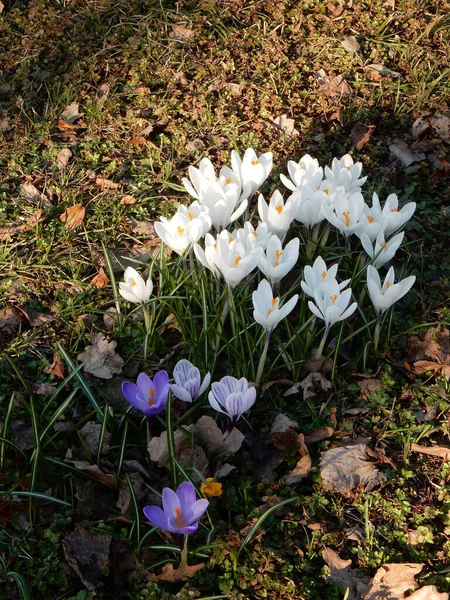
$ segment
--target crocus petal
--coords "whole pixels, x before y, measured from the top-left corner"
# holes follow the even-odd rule
[[[192,506],[196,501],[196,494],[195,489],[192,483],[188,481],[183,481],[178,487],[176,491],[176,495],[178,496],[180,503],[180,507],[185,515],[187,515]]]
[[[148,506],[143,508],[143,512],[148,521],[154,526],[167,531],[168,529],[168,523],[166,515],[162,509],[156,506]]]
[[[139,398],[140,390],[137,385],[131,382],[124,382],[122,385],[122,391],[127,401],[140,411],[146,412],[148,405],[143,398]]]
[[[164,512],[168,518],[175,513],[175,510],[181,508],[181,504],[180,499],[176,493],[170,488],[164,488],[162,495],[162,500]]]
[[[186,391],[183,387],[175,384],[171,384],[171,390],[174,396],[180,400],[185,402],[190,403],[193,401],[191,394]]]
[[[159,371],[154,375],[153,380],[154,386],[158,389],[166,387],[169,383],[169,379],[168,374],[165,370],[160,370],[162,371]]]
[[[227,414],[219,404],[213,391],[210,391],[208,395],[208,400],[212,408],[218,412],[225,414]]]
[[[205,377],[201,386],[198,392],[197,397],[201,396],[208,387],[210,383],[211,377],[210,373],[208,372]]]
[[[198,521],[201,517],[206,511],[209,505],[209,501],[205,499],[200,499],[195,501],[191,504],[189,509],[186,510],[187,517],[189,522]]]

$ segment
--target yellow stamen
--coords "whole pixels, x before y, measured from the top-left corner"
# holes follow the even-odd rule
[[[372,216],[367,216],[367,218],[369,222],[369,223],[373,223],[374,221],[374,217]]]
[[[228,240],[230,244],[233,240],[233,238],[231,237],[229,237],[229,240]]]
[[[281,214],[283,210],[283,206],[279,205],[280,206],[275,207],[277,212],[279,213],[277,214]]]
[[[226,184],[230,184],[232,181],[232,179],[230,178],[226,178],[226,181],[225,179]]]
[[[380,243],[380,245],[382,248],[386,248],[387,244],[387,242],[382,242],[384,243]]]
[[[214,481],[213,477],[206,478],[206,483],[201,483],[200,488],[201,493],[205,496],[210,496],[214,497],[222,495],[222,484]]]
[[[345,217],[346,223],[346,227],[349,227],[350,225],[350,219],[349,214],[350,216],[350,211],[346,211],[341,214]]]
[[[179,225],[177,228],[178,233],[181,235],[182,235],[185,230],[185,229],[180,227]]]
[[[277,299],[272,298],[271,304],[271,308],[268,311],[268,316],[272,313],[277,302]]]
[[[193,212],[189,212],[188,215],[190,220],[192,220],[194,216],[194,213]]]
[[[385,285],[385,289],[382,293],[383,296],[387,290],[392,286],[392,283],[388,282],[386,282]]]
[[[349,172],[351,167],[349,166],[348,166],[345,167]]]
[[[260,163],[259,162],[258,160],[252,160],[251,162],[252,166],[254,166]]]
[[[217,247],[217,243],[218,242],[214,243],[213,247],[216,249]]]
[[[133,279],[132,279],[129,285],[131,286],[129,287],[133,287],[137,285],[137,282]]]
[[[153,406],[155,402],[154,397],[154,396],[156,392],[156,388],[150,388],[149,393],[148,404],[149,406]]]
[[[336,294],[332,296],[330,296],[330,300],[331,299],[333,305],[334,305],[338,297],[338,295]]]
[[[184,516],[181,509],[180,508],[176,508],[175,511],[176,517],[175,521],[177,528],[179,528],[183,527],[184,521]]]
[[[274,267],[280,266],[279,265],[279,259],[282,255],[283,253],[277,250],[275,252],[275,257],[276,259],[274,263]]]
[[[257,232],[252,232],[252,233],[256,238],[258,236]]]
[[[241,261],[241,257],[237,256],[234,261],[236,266],[238,266],[239,262]]]
[[[329,189],[324,189],[323,191],[327,196],[329,193]]]
[[[323,281],[324,279],[325,281],[325,277],[326,278],[328,273],[326,272],[328,271],[323,271],[321,275]]]
[[[398,208],[395,208],[391,209],[391,212],[395,213],[398,212]]]

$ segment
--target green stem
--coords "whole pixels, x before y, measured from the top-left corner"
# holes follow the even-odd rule
[[[172,414],[172,396],[169,390],[168,398],[166,406],[166,426],[167,444],[169,457],[171,478],[172,483],[173,487],[177,487],[177,472],[176,467],[175,444],[174,431],[173,427]]]
[[[188,559],[188,534],[185,534],[184,537],[183,542],[183,546],[181,552],[181,560],[180,558],[181,563],[186,563],[187,565]]]
[[[216,334],[216,339],[213,348],[217,351],[219,347],[220,343],[221,336],[224,326],[225,321],[227,317],[229,310],[229,296],[227,293],[224,298],[223,304],[222,311]]]
[[[377,320],[376,327],[375,325],[374,340],[374,349],[376,350],[378,346],[379,342],[380,333],[381,325],[381,314],[380,314]]]
[[[325,329],[325,331],[319,346],[316,353],[316,359],[321,359],[323,351],[330,328],[327,326]]]
[[[259,361],[256,379],[256,386],[258,389],[262,375],[264,368],[268,350],[270,340],[272,331],[266,331],[265,341],[263,351]]]
[[[144,361],[148,360],[147,359],[148,349],[148,343],[150,335],[152,330],[153,320],[149,308],[146,304],[143,304],[144,321],[146,330],[144,341]]]

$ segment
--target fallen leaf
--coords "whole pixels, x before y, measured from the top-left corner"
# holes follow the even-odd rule
[[[67,165],[69,161],[72,156],[72,151],[68,148],[62,148],[57,155],[56,159],[57,163],[57,167],[61,170]]]
[[[109,283],[110,281],[103,268],[102,266],[99,270],[98,274],[91,280],[91,284],[101,289],[105,288]]]
[[[450,448],[443,447],[439,446],[423,446],[415,443],[411,443],[408,449],[412,452],[416,452],[433,456],[437,456],[442,458],[446,461],[450,461]]]
[[[114,487],[116,483],[116,479],[114,474],[108,473],[103,472],[96,464],[92,465],[86,461],[80,460],[71,460],[66,457],[65,462],[71,463],[78,470],[86,472],[94,478],[111,487]]]
[[[129,205],[133,204],[137,202],[136,198],[130,195],[124,195],[121,200],[120,203],[120,205]]]
[[[413,373],[419,375],[423,375],[429,372],[445,375],[448,378],[450,378],[450,364],[440,364],[435,362],[424,360],[413,362],[412,369]]]
[[[195,440],[203,447],[208,454],[216,452],[228,452],[234,455],[241,447],[245,437],[235,426],[224,440],[222,432],[213,418],[206,415],[204,415],[195,423],[193,431]]]
[[[164,581],[165,582],[172,582],[185,581],[193,577],[201,570],[205,563],[196,564],[198,565],[188,566],[187,563],[181,562],[176,569],[174,569],[172,563],[166,563],[163,567],[162,573],[158,575],[151,573],[147,573],[146,577],[147,581],[152,582]]]
[[[344,10],[343,6],[336,6],[331,2],[329,2],[326,6],[327,13],[331,16],[335,18],[337,18],[343,14]]]
[[[92,454],[97,454],[98,449],[102,433],[102,425],[93,421],[88,421],[79,431],[85,442],[88,448]],[[102,441],[102,455],[107,453],[110,448],[111,433],[105,430]]]
[[[98,99],[104,100],[109,96],[110,88],[109,84],[105,82],[101,84],[100,84],[97,90],[96,94]]]
[[[303,399],[306,400],[311,397],[314,397],[321,392],[325,392],[331,388],[331,384],[321,373],[317,372],[311,372],[305,379],[300,382],[300,385],[303,390]],[[287,395],[286,393],[283,395]]]
[[[6,132],[7,131],[11,128],[10,122],[10,118],[8,115],[4,115],[0,117],[0,131]],[[0,12],[1,14],[1,9]]]
[[[402,600],[406,597],[405,593],[412,589],[417,589],[418,585],[414,577],[423,570],[423,564],[409,563],[387,563],[378,569],[375,575],[369,583],[368,593],[364,596],[364,600],[378,600],[381,598],[392,598],[398,600]]]
[[[288,428],[283,431],[276,431],[270,434],[270,438],[275,447],[282,451],[287,450],[298,449],[299,446],[298,437],[299,434],[292,429]]]
[[[361,381],[357,381],[357,385],[359,386],[361,391],[361,396],[366,399],[370,394],[375,392],[382,387],[382,383],[380,379],[373,377],[366,377]]]
[[[121,187],[121,185],[117,183],[99,176],[97,176],[96,181],[97,186],[103,191],[117,189]]]
[[[409,595],[407,597],[408,600],[449,600],[449,594],[444,592],[440,594],[435,585],[429,585],[423,587]]]
[[[79,119],[80,119],[82,115],[79,111],[79,103],[73,102],[65,108],[65,110],[60,114],[59,119],[65,121],[67,124],[72,125]]]
[[[286,114],[276,117],[271,122],[277,129],[281,131],[285,134],[286,138],[298,137],[299,133],[295,128],[295,120],[288,118]]]
[[[155,235],[154,223],[149,221],[136,221],[133,217],[131,220],[131,231],[136,234],[150,236]],[[159,242],[160,240],[159,236],[158,238]]]
[[[365,67],[366,70],[376,73],[384,77],[401,78],[402,74],[400,72],[396,72],[388,68],[381,64],[373,63],[375,64],[370,64]]]
[[[146,87],[140,86],[133,89],[134,93],[139,94],[147,94],[151,91],[149,87]]]
[[[103,322],[105,326],[108,331],[112,331],[114,327],[118,322],[117,308],[113,307],[109,307],[105,312],[103,316]]]
[[[69,230],[74,230],[81,226],[83,222],[85,215],[85,207],[81,204],[76,204],[66,209],[60,217],[61,221],[66,224],[66,228]]]
[[[371,138],[373,130],[375,129],[375,125],[368,125],[357,123],[353,128],[350,135],[351,140],[356,149],[361,150],[363,146],[367,144]]]
[[[120,482],[119,496],[116,505],[121,512],[121,514],[126,514],[130,508],[133,508],[132,496],[128,482]],[[146,487],[143,479],[139,473],[130,473],[127,478],[131,484],[135,497],[139,499]]]
[[[55,351],[53,357],[53,361],[49,368],[46,371],[46,373],[51,374],[60,379],[64,379],[65,377],[64,369],[64,365],[58,352],[59,351]]]
[[[147,146],[149,142],[148,141],[144,136],[140,135],[141,136],[136,136],[131,139],[130,139],[129,143],[132,145],[141,146]]]
[[[244,89],[244,85],[230,82],[228,82],[224,84],[225,89],[226,89],[230,91],[233,95],[237,96],[241,95]]]
[[[26,317],[30,325],[33,327],[44,325],[51,322],[55,320],[55,317],[52,315],[38,311],[39,310],[32,309],[27,306],[22,305],[17,307],[20,312]]]
[[[356,53],[360,51],[361,47],[356,37],[352,35],[345,38],[340,42],[344,49],[352,53]]]
[[[44,206],[48,207],[52,206],[51,203],[46,195],[38,190],[31,182],[26,182],[20,185],[20,194],[26,201],[33,202],[37,200],[42,202]]]
[[[170,38],[178,42],[184,43],[188,43],[191,38],[195,35],[193,30],[181,25],[177,25],[172,28],[172,30],[169,34],[169,38]]]
[[[299,448],[298,450],[301,456],[294,469],[287,475],[286,482],[287,485],[293,485],[299,482],[309,475],[311,468],[312,464],[310,456],[307,448],[304,442],[304,438],[302,434],[299,434],[298,438]]]
[[[383,484],[386,478],[383,473],[378,470],[375,465],[368,460],[367,447],[368,443],[364,440],[357,441],[353,443],[343,444],[330,449],[322,453],[320,463],[320,470],[324,489],[337,491],[341,493],[346,494],[355,488],[362,485],[369,491],[378,485]]]
[[[321,69],[314,74],[319,85],[319,92],[325,96],[330,98],[341,97],[349,97],[353,95],[353,90],[349,84],[341,74],[329,79],[324,70]]]
[[[6,306],[5,308],[0,309],[0,347],[11,339],[16,336],[17,331],[21,323],[22,319],[21,313],[15,308]]]
[[[198,445],[192,445],[189,435],[192,431],[192,425],[183,428],[183,430],[177,429],[174,433],[174,454],[179,464],[184,468],[194,468],[205,477],[209,470],[209,461],[204,450]],[[156,462],[161,466],[169,470],[171,466],[167,441],[167,432],[165,431],[158,437],[152,437],[148,446],[149,455],[151,460]]]
[[[389,146],[390,152],[394,158],[398,160],[402,165],[406,167],[410,165],[415,162],[419,162],[426,159],[425,154],[421,153],[417,153],[407,144],[403,141],[396,137]]]
[[[365,532],[364,532],[362,528],[356,525],[348,528],[344,530],[347,539],[354,541],[356,541],[360,544],[364,544],[366,540]]]
[[[329,438],[333,435],[334,431],[333,427],[324,426],[326,427],[320,427],[310,431],[303,433],[304,439],[304,444],[308,445],[319,442]]]
[[[369,577],[360,577],[360,572],[356,569],[351,568],[352,563],[351,559],[345,560],[341,559],[337,553],[330,548],[325,548],[322,552],[322,557],[328,566],[329,572],[329,579],[340,582],[344,588],[348,588],[347,600],[359,600],[364,597],[367,592]]]
[[[70,132],[74,133],[79,129],[79,125],[73,124],[71,124],[62,119],[58,119],[57,125],[58,129],[62,132],[66,132],[66,133]]]
[[[33,390],[36,394],[41,395],[45,397],[49,397],[53,395],[57,389],[58,388],[54,385],[50,384],[47,383],[37,382],[33,385]]]
[[[124,363],[123,359],[114,352],[117,345],[116,341],[108,341],[100,332],[92,336],[91,341],[91,345],[87,346],[85,350],[77,356],[77,360],[81,362],[85,362],[84,371],[102,379],[109,379],[115,374],[120,374]]]
[[[387,0],[384,2],[384,6],[387,10],[394,11],[395,9],[395,0]]]
[[[101,587],[106,579],[110,562],[109,556],[111,544],[111,537],[107,535],[100,535],[79,526],[74,532],[62,540],[62,544],[66,560],[78,576],[84,585],[92,592]]]

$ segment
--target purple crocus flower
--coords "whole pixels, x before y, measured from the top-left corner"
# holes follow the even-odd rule
[[[186,359],[181,359],[175,366],[173,374],[175,380],[175,384],[171,385],[171,389],[175,397],[185,402],[191,403],[199,397],[207,388],[210,382],[210,373],[207,373],[202,383],[199,369]]]
[[[253,387],[249,387],[248,381],[244,377],[240,379],[230,376],[225,376],[218,382],[212,383],[212,391],[209,392],[208,399],[212,408],[219,412],[226,414],[231,419],[231,428],[244,412],[250,409],[256,399],[256,389]]]
[[[122,385],[122,391],[127,401],[139,410],[149,417],[159,414],[164,408],[167,402],[169,389],[169,378],[167,372],[163,370],[156,373],[152,380],[144,373],[140,373],[137,379],[137,383],[125,382]]]
[[[176,492],[169,488],[163,488],[162,499],[163,509],[157,506],[147,506],[143,510],[145,516],[151,524],[162,529],[173,533],[182,534],[187,534],[194,533],[198,527],[198,521],[207,509],[209,501],[205,499],[196,500],[196,493],[193,484],[186,480],[177,488]]]

